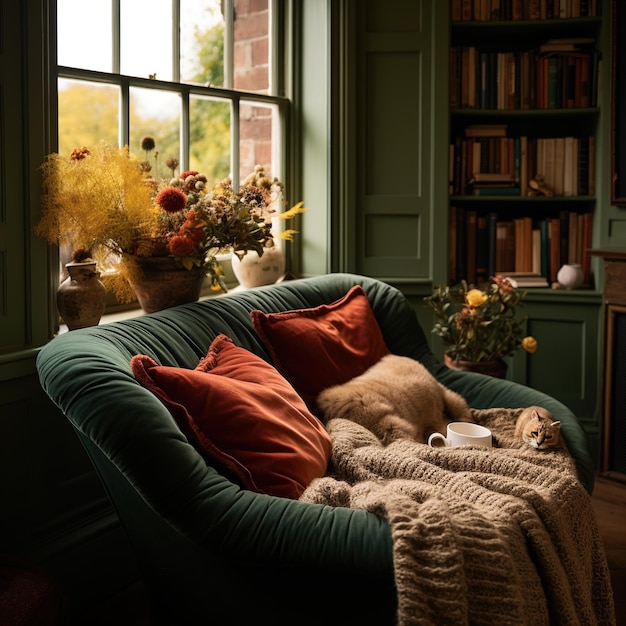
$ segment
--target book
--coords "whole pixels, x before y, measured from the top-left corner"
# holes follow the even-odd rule
[[[476,278],[477,224],[477,212],[473,209],[468,209],[466,215],[466,249],[467,253],[466,260],[466,273],[465,278],[469,284],[476,284]]]
[[[513,172],[483,172],[477,171],[472,173],[468,181],[468,184],[483,183],[515,183],[515,178]]]
[[[455,284],[457,282],[457,261],[456,263],[457,255],[457,211],[455,207],[451,207],[449,213],[449,253],[448,280],[450,284]]]
[[[547,40],[547,41],[539,46],[539,51],[542,52],[555,51],[559,52],[564,51],[575,51],[595,43],[595,39],[591,37],[572,37],[568,38],[555,38]]]
[[[557,216],[553,218],[550,218],[549,237],[550,241],[550,268],[549,279],[551,283],[557,281],[557,277],[556,277],[558,270],[561,266],[560,255],[561,235],[560,234],[560,220]]]
[[[520,190],[519,186],[515,185],[504,186],[498,185],[473,185],[471,188],[471,195],[478,196],[520,196]]]
[[[589,212],[583,214],[582,255],[582,267],[585,285],[591,285],[591,259],[590,250],[592,246],[592,237],[593,213]]]
[[[498,220],[496,228],[496,258],[495,273],[515,271],[515,228],[513,220]]]
[[[560,256],[559,262],[557,270],[563,265],[569,263],[569,212],[566,210],[559,211],[560,231],[560,250],[559,248]]]
[[[490,211],[487,217],[487,226],[488,252],[487,273],[487,277],[490,278],[496,274],[496,250],[497,228],[497,220],[498,216],[496,211]]]
[[[532,272],[541,275],[541,234],[539,228],[532,228],[531,233],[531,264]]]
[[[549,227],[549,218],[540,221],[539,225],[540,235],[540,274],[548,279],[550,275],[550,250]]]
[[[516,288],[542,288],[549,287],[549,283],[545,277],[539,273],[533,272],[503,272],[499,274],[502,278],[506,278],[510,281],[512,286]]]
[[[489,277],[488,271],[489,257],[489,236],[487,219],[487,215],[477,215],[476,222],[476,259],[475,282],[479,285],[487,281]]]
[[[467,242],[466,219],[466,214],[467,210],[463,207],[456,207],[456,280],[453,282],[460,282],[461,280],[466,278],[467,268]]]
[[[477,124],[475,125],[468,125],[464,130],[464,135],[467,137],[505,137],[507,133],[508,125],[504,124],[491,124],[481,125]]]

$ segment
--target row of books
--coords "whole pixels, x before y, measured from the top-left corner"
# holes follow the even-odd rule
[[[503,20],[534,20],[599,16],[601,12],[601,0],[451,0],[451,21],[480,21]]]
[[[456,137],[449,147],[449,161],[450,193],[454,195],[503,195],[516,196],[539,195],[570,196],[595,195],[595,137],[563,137],[535,138],[526,136],[516,137],[506,137],[506,125],[489,125],[484,127],[474,126],[467,127],[463,136]]]
[[[591,249],[593,213],[580,213],[563,209],[558,215],[535,220],[528,216],[503,220],[497,212],[459,207],[450,208],[450,281],[455,284],[464,279],[471,284],[479,285],[494,275],[519,275],[529,280],[519,282],[519,286],[547,287],[557,280],[557,273],[561,266],[567,263],[578,263],[582,266],[585,284],[590,284],[590,257],[586,250]]]
[[[484,51],[474,46],[455,46],[450,49],[450,103],[452,108],[465,108],[510,110],[579,108],[596,107],[598,103],[598,82],[601,53],[590,48],[588,43],[575,43],[570,39],[554,45],[570,48],[565,50],[550,47],[544,50],[540,48],[520,51]]]

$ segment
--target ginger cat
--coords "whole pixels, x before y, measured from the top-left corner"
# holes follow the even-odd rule
[[[447,424],[452,421],[472,422],[469,408],[464,398],[438,382],[422,364],[412,358],[388,354],[361,375],[343,384],[331,387],[318,394],[317,401],[325,422],[333,418],[343,418],[357,422],[374,433],[386,445],[398,438],[410,438],[425,444],[432,432],[446,432]]]
[[[555,421],[551,413],[545,408],[538,406],[530,406],[522,411],[518,418],[516,423],[515,436],[521,439],[532,448],[539,450],[544,450],[558,447],[560,439],[560,421]]]

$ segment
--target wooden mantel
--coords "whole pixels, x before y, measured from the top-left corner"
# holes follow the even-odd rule
[[[588,252],[593,256],[601,257],[607,260],[626,261],[626,249],[589,249]]]

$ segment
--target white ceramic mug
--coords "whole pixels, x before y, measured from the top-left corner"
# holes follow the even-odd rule
[[[466,445],[478,445],[488,447],[492,447],[492,435],[490,430],[482,425],[464,422],[453,422],[447,425],[447,436],[437,432],[431,434],[428,439],[428,445],[432,447],[452,447]]]

